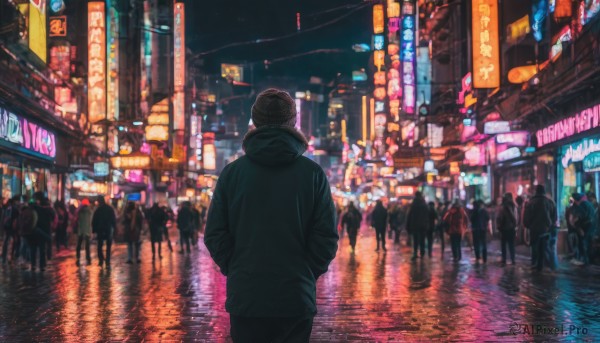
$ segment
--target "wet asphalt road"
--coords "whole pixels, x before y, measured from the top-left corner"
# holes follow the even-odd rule
[[[465,342],[579,341],[600,342],[600,270],[596,267],[585,269],[562,263],[559,272],[531,273],[526,260],[519,258],[516,266],[501,267],[498,263],[499,255],[494,252],[487,265],[473,263],[469,247],[463,247],[463,262],[453,263],[447,246],[446,259],[442,262],[439,245],[435,246],[433,257],[410,262],[411,252],[407,247],[394,246],[388,241],[388,252],[375,252],[374,235],[365,228],[360,237],[356,254],[349,253],[347,237],[341,241],[338,255],[330,267],[330,271],[319,280],[317,293],[319,313],[316,317],[311,342],[373,342],[442,341]],[[45,273],[25,271],[15,264],[0,268],[0,342],[27,342],[172,341],[228,342],[229,316],[224,310],[225,282],[203,246],[196,247],[191,255],[170,254],[164,245],[163,259],[152,262],[149,242],[142,245],[142,264],[125,265],[126,250],[124,245],[115,245],[112,270],[101,269],[95,262],[92,266],[76,267],[72,252],[64,251],[51,261]]]

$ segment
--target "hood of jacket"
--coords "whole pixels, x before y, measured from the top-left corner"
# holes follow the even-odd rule
[[[308,142],[302,133],[291,127],[279,126],[264,126],[251,131],[245,136],[243,143],[243,149],[250,160],[259,164],[269,166],[278,166],[292,163],[304,153],[308,147]]]

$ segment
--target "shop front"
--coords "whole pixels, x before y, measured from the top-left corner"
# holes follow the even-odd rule
[[[0,168],[1,188],[0,193],[3,199],[7,199],[16,195],[26,195],[30,197],[36,192],[40,191],[45,192],[52,202],[63,198],[63,183],[67,157],[65,153],[59,151],[62,142],[59,136],[45,126],[16,113],[10,111],[0,104]]]
[[[600,134],[592,136],[564,145],[559,149],[558,164],[558,201],[559,216],[564,219],[564,213],[569,204],[569,200],[573,193],[589,193],[600,194]]]

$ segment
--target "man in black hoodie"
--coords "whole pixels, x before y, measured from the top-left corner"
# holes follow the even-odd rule
[[[285,341],[308,342],[316,309],[316,280],[325,273],[337,250],[338,234],[336,228],[335,209],[326,175],[319,165],[302,155],[309,145],[303,135],[294,128],[296,121],[295,103],[288,93],[275,89],[269,89],[259,94],[252,110],[252,119],[256,129],[249,132],[244,139],[243,145],[246,155],[225,167],[221,173],[215,189],[208,215],[204,239],[208,251],[227,279],[227,293],[226,310],[230,313],[231,335],[234,342],[281,342]]]

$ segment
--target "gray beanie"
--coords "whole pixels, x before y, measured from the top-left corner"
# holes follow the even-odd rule
[[[294,127],[296,123],[296,117],[297,113],[294,99],[286,92],[278,89],[270,88],[260,93],[257,98],[251,110],[253,124],[258,128],[259,127],[269,125]]]

